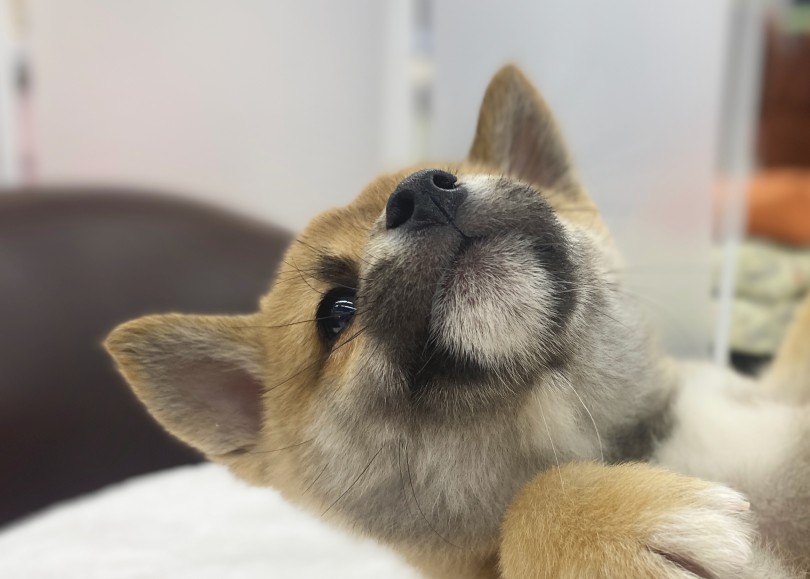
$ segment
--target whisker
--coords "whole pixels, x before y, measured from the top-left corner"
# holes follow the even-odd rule
[[[327,252],[323,250],[317,248],[300,239],[296,238],[295,241],[298,243],[311,250],[315,255],[320,256],[327,255]],[[365,263],[370,266],[374,264],[368,262],[362,255],[352,256],[352,257],[356,257]],[[371,254],[371,257],[376,257],[375,255]]]
[[[305,489],[302,494],[303,496],[307,495],[312,488],[325,472],[329,465],[328,461],[319,472],[317,476],[313,479]]]
[[[311,369],[319,364],[323,363],[331,354],[347,345],[354,340],[368,328],[363,327],[337,347],[333,348],[331,351],[320,357],[312,363],[307,365],[287,378],[271,387],[265,390],[265,392],[269,392],[287,383],[306,371]]]
[[[421,375],[423,371],[427,368],[428,364],[431,362],[438,352],[439,348],[434,346],[433,350],[424,363],[420,368],[412,377],[416,378]],[[431,339],[428,338],[423,349],[422,355],[423,357],[425,353],[430,344]]]
[[[561,466],[555,444],[554,443],[542,404],[538,405],[541,412],[541,416],[545,425],[545,427],[553,453],[555,460],[560,481],[561,487],[564,495],[565,493],[565,487],[560,468]]]
[[[405,451],[405,459],[408,478],[414,500],[418,510],[425,522],[436,536],[449,545],[459,549],[461,548],[457,545],[456,545],[440,534],[431,523],[426,516],[421,507],[418,500],[413,483],[409,461],[407,447],[407,442],[404,449]]]
[[[278,329],[303,324],[316,322],[336,318],[343,317],[336,313],[335,315],[331,315],[304,320],[300,320],[276,325],[248,325],[240,326],[234,329]]]
[[[325,516],[333,507],[349,493],[370,468],[373,463],[378,456],[382,452],[383,446],[380,447],[380,448],[373,456],[366,466],[348,488],[321,514],[321,517]]]
[[[562,382],[573,392],[588,415],[593,426],[599,445],[601,461],[605,462],[603,443],[595,420],[591,412],[584,402],[584,401],[574,386],[574,385],[567,381]]]
[[[312,438],[301,442],[278,448],[270,450],[258,451],[249,451],[243,454],[265,454],[278,452],[302,446],[311,443],[316,439]]]
[[[318,283],[322,283],[329,286],[330,288],[342,288],[354,291],[358,291],[357,287],[350,285],[338,283],[330,280],[323,279],[319,276],[304,270],[299,270],[295,272],[291,272],[286,276],[277,276],[273,282],[273,286],[277,286],[297,280],[304,276]],[[306,284],[312,289],[318,293],[323,295],[324,292],[321,292],[309,284]]]
[[[404,442],[400,437],[398,444],[397,467],[399,472],[399,476],[400,480],[402,493],[405,504],[409,514],[413,514],[411,510],[410,501],[408,500],[408,496],[405,485],[403,469],[402,462],[402,454]]]
[[[303,273],[293,260],[292,264],[285,259],[284,262],[289,266],[294,268],[299,274],[302,281],[313,291],[323,296],[325,293],[318,290],[311,285],[307,280]]]

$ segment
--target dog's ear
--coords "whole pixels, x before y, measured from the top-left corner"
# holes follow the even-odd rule
[[[469,154],[469,161],[488,165],[516,178],[547,188],[565,189],[575,184],[567,151],[552,114],[545,101],[517,67],[509,65],[501,69],[491,81],[486,91],[480,111],[475,138]]]
[[[209,456],[219,456],[249,448],[257,442],[262,420],[261,408],[264,360],[264,354],[257,323],[253,316],[188,316],[172,314],[146,317],[121,325],[112,332],[104,343],[122,373],[145,406],[168,431]]]

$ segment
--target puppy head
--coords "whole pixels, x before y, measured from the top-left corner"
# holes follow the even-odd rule
[[[318,513],[395,544],[445,543],[483,549],[496,543],[501,514],[518,487],[534,473],[556,461],[605,456],[612,440],[638,423],[648,405],[640,394],[651,372],[635,310],[613,290],[614,251],[593,204],[575,179],[561,138],[546,104],[517,69],[507,66],[496,75],[486,92],[470,157],[464,163],[414,168],[377,179],[350,205],[318,216],[291,246],[271,290],[255,315],[236,317],[157,316],[128,323],[114,331],[106,344],[139,397],[169,431],[256,484],[271,485]]]

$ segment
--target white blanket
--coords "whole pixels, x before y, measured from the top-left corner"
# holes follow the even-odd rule
[[[7,579],[284,579],[364,578],[415,579],[419,577],[392,553],[371,542],[360,540],[326,526],[316,518],[286,503],[275,491],[245,486],[219,466],[207,464],[144,476],[51,509],[0,533],[0,577]]]

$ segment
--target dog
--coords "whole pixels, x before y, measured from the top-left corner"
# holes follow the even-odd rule
[[[251,484],[268,486],[329,521],[389,545],[430,578],[522,579],[539,577],[772,578],[804,577],[810,566],[810,305],[805,305],[771,371],[757,382],[707,364],[675,361],[662,352],[635,300],[623,291],[621,258],[596,208],[578,180],[557,125],[545,101],[516,67],[507,65],[494,76],[484,96],[474,141],[465,162],[419,166],[377,178],[349,205],[317,216],[292,244],[257,314],[240,316],[157,315],[126,323],[113,331],[105,345],[141,401],[167,430]]]

